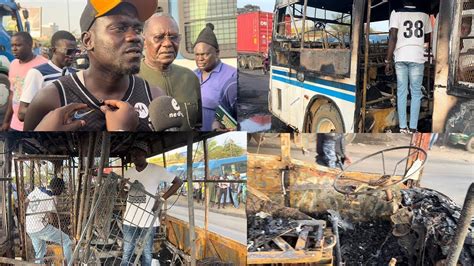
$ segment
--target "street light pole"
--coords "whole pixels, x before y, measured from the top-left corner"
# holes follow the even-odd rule
[[[68,29],[69,33],[71,31],[70,24],[70,11],[69,4],[69,0],[67,0],[67,13],[68,25]]]

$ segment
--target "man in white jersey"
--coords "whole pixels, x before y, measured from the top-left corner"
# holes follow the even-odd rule
[[[146,242],[141,258],[141,265],[151,265],[154,234],[160,225],[160,221],[158,218],[153,225],[153,214],[157,209],[159,201],[150,197],[145,191],[152,195],[163,192],[171,183],[171,187],[164,192],[161,197],[161,201],[165,200],[175,193],[181,186],[183,182],[179,178],[174,176],[163,167],[153,164],[147,164],[146,157],[149,152],[149,145],[141,141],[135,143],[130,151],[131,159],[135,166],[129,169],[125,174],[125,178],[131,182],[129,189],[126,209],[124,215],[123,229],[124,241],[124,248],[121,265],[132,265],[132,259],[138,238],[144,238],[149,228],[152,227],[152,231]]]
[[[416,132],[422,96],[422,85],[424,73],[424,64],[426,60],[424,56],[424,44],[430,40],[429,34],[432,30],[430,22],[429,15],[418,9],[414,4],[414,0],[403,0],[404,8],[393,10],[390,17],[390,29],[388,53],[385,61],[386,65],[385,71],[387,75],[393,75],[393,62],[395,62],[395,67],[397,78],[397,108],[399,119],[400,132],[405,133]],[[409,129],[407,126],[407,98],[409,85],[411,94],[410,119]]]
[[[51,216],[56,210],[54,196],[57,196],[63,193],[65,187],[64,182],[62,179],[55,177],[50,182],[50,191],[43,188],[36,187],[27,197],[27,202],[25,226],[27,233],[32,241],[33,246],[37,263],[45,263],[42,261],[47,250],[46,242],[53,242],[62,245],[65,259],[68,264],[72,258],[72,242],[67,234],[50,224],[52,219]]]

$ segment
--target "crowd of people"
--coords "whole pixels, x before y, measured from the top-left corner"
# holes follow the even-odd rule
[[[232,206],[237,209],[246,201],[246,184],[237,182],[242,180],[238,172],[234,172],[233,174],[224,173],[223,175],[214,175],[210,177],[210,182],[206,183],[209,188],[209,197],[210,207],[220,209],[220,208],[224,209],[228,205]],[[206,199],[205,195],[206,195],[205,189],[204,182],[193,182],[193,196],[196,201],[203,204]],[[215,181],[223,181],[221,182],[213,182]],[[231,182],[225,182],[227,181],[233,181]]]
[[[208,23],[193,43],[196,66],[194,71],[175,64],[182,36],[177,23],[170,14],[156,13],[157,1],[136,0],[132,1],[118,1],[111,5],[106,5],[103,1],[89,0],[80,18],[81,36],[78,43],[72,34],[66,31],[58,31],[52,36],[49,60],[34,53],[33,40],[28,32],[17,32],[11,39],[12,51],[16,59],[12,62],[9,70],[10,92],[7,109],[0,131],[70,131],[74,130],[89,131],[150,131],[154,130],[150,117],[150,103],[161,96],[170,96],[178,103],[172,106],[182,117],[178,130],[185,131],[194,130],[198,131],[233,130],[233,128],[225,128],[216,115],[216,110],[223,108],[234,120],[236,116],[237,86],[237,69],[222,62],[219,56],[219,43],[214,31],[214,25]],[[89,63],[88,68],[84,70],[72,69],[75,55],[86,52]],[[79,42],[83,51],[78,50]]]

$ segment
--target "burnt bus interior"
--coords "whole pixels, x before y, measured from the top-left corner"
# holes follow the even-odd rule
[[[371,22],[369,36],[369,48],[367,66],[365,62],[365,33],[368,1],[360,0],[342,0],[338,1],[322,0],[308,0],[305,11],[304,0],[291,0],[289,1],[277,1],[273,42],[272,65],[288,67],[298,72],[303,72],[306,77],[319,77],[324,76],[337,79],[349,78],[353,70],[351,66],[354,59],[351,52],[358,47],[357,60],[357,75],[356,130],[371,132],[378,130],[373,116],[368,115],[363,126],[361,123],[361,113],[366,109],[366,114],[379,113],[387,114],[387,110],[393,110],[396,106],[396,75],[389,77],[385,75],[385,60],[388,50],[389,20],[392,10],[402,7],[402,1],[396,0],[371,0]],[[424,96],[422,100],[420,116],[419,131],[431,131],[431,116],[433,108],[435,58],[436,54],[431,44],[425,48],[426,65],[422,91]],[[428,1],[415,0],[419,8],[431,15],[433,26],[435,32],[435,18],[439,11],[440,0]],[[367,93],[365,107],[363,105],[364,71],[367,67]],[[392,125],[385,122],[382,132],[395,130],[398,121],[392,121]],[[473,83],[474,77],[469,71],[461,71],[466,82]],[[474,1],[464,2],[464,10],[473,8]],[[354,30],[360,31],[359,35],[353,35]],[[364,16],[357,15],[353,12],[364,13]],[[474,39],[466,36],[465,39]],[[465,47],[463,51],[469,49]],[[358,39],[353,40],[354,36]]]

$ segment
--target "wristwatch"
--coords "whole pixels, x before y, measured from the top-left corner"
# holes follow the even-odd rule
[[[385,59],[385,61],[384,59],[385,64],[389,64],[393,62],[390,60]]]

